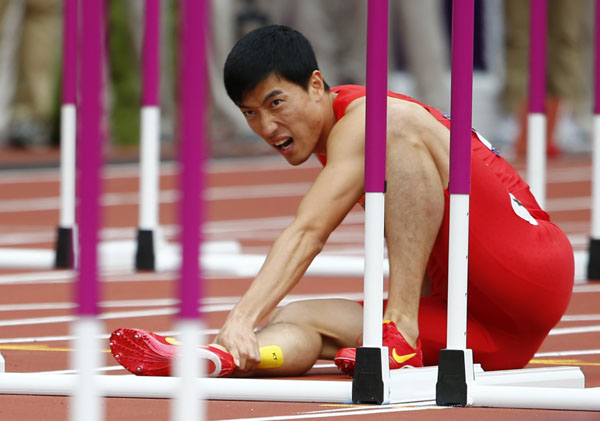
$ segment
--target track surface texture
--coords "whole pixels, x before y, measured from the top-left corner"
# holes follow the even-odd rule
[[[292,219],[300,199],[320,169],[316,160],[299,167],[290,167],[280,157],[266,157],[241,160],[215,160],[207,164],[205,242],[233,241],[241,244],[241,253],[264,255],[277,235]],[[2,268],[0,274],[0,353],[6,358],[6,372],[61,372],[69,370],[69,358],[72,353],[70,323],[74,314],[73,291],[74,274],[70,271],[34,268]],[[210,401],[206,404],[207,418],[213,420],[248,420],[329,419],[339,418],[380,420],[405,418],[413,420],[457,420],[472,419],[501,420],[537,419],[552,420],[600,420],[600,413],[479,408],[438,408],[431,402],[408,405],[369,406],[268,402]],[[176,311],[177,271],[135,272],[130,266],[101,272],[101,316],[104,332],[104,373],[114,375],[130,375],[117,365],[108,351],[108,334],[117,327],[135,327],[160,332],[172,332]],[[0,169],[0,248],[53,248],[59,212],[59,168],[34,168],[27,162],[20,168]],[[573,297],[566,314],[547,339],[529,366],[578,365],[585,374],[587,387],[600,387],[600,281],[587,281],[579,265]],[[568,235],[576,252],[585,255],[590,232],[591,170],[589,156],[552,159],[548,164],[548,193],[547,208],[553,219]],[[114,164],[103,167],[102,238],[107,241],[133,240],[137,230],[138,200],[138,167],[134,164]],[[202,306],[208,338],[213,337],[226,315],[252,281],[250,276],[227,276],[208,272]],[[0,420],[65,420],[68,416],[69,397],[0,395]],[[289,299],[334,296],[361,297],[362,278],[358,276],[344,277],[306,276],[291,293]],[[169,400],[109,398],[104,400],[108,420],[168,420]],[[331,237],[322,254],[360,257],[363,253],[363,210],[356,207]],[[160,221],[164,238],[169,242],[177,242],[177,165],[166,161],[161,167]],[[321,361],[304,379],[345,379],[329,361]],[[523,162],[514,162],[515,166],[524,173]]]

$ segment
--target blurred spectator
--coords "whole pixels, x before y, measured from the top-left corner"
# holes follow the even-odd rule
[[[255,1],[239,0],[213,0],[211,4],[212,18],[212,33],[208,59],[211,106],[211,157],[247,156],[267,154],[274,152],[249,129],[242,114],[229,98],[224,88],[223,75],[223,67],[227,54],[239,37],[242,30],[249,30],[255,25],[260,26],[266,24],[268,18]]]
[[[584,87],[585,26],[583,22],[588,14],[590,3],[585,0],[548,0],[547,89],[546,110],[547,122],[547,156],[556,156],[562,154],[556,131],[559,114],[566,115],[575,110],[583,99]],[[514,147],[518,155],[524,155],[526,151],[527,121],[528,56],[529,42],[529,2],[521,0],[505,0],[506,36],[505,40],[506,56],[506,80],[502,99],[502,103],[506,111],[516,116],[519,128],[517,137],[514,141]]]
[[[449,41],[446,33],[444,15],[443,0],[421,0],[417,1],[393,0],[390,3],[390,27],[392,31],[391,41],[398,39],[400,45],[391,49],[392,54],[399,50],[404,52],[407,69],[413,77],[416,85],[416,93],[415,98],[444,112],[449,114],[450,93],[448,81],[449,69]]]
[[[57,92],[62,12],[62,2],[58,0],[0,0],[0,71],[0,113],[4,120],[0,122],[0,145],[31,148],[44,148],[49,146],[51,123]]]

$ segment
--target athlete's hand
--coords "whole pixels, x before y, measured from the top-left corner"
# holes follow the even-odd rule
[[[247,372],[252,371],[260,361],[260,354],[257,340],[252,326],[248,325],[242,321],[238,321],[228,319],[220,330],[214,341],[218,344],[224,346],[233,357],[236,365],[240,371]]]

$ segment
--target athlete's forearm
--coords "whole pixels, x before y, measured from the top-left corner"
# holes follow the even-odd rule
[[[228,318],[251,323],[253,327],[274,308],[297,283],[301,278],[316,255],[321,251],[323,244],[318,235],[302,230],[297,229],[292,225],[285,230],[274,243],[257,277],[231,313]]]

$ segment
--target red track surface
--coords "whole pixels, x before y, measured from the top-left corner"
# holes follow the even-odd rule
[[[208,207],[205,239],[209,241],[235,240],[241,242],[244,252],[264,254],[278,233],[293,216],[302,194],[318,171],[317,164],[296,168],[288,167],[280,158],[216,162],[210,165],[209,184],[206,194]],[[30,372],[68,370],[69,340],[48,337],[70,335],[67,321],[43,318],[72,315],[72,274],[63,271],[43,270],[10,270],[0,268],[0,350],[6,361],[6,370],[10,372]],[[207,403],[208,419],[291,419],[347,417],[377,419],[396,419],[402,416],[415,420],[436,419],[452,420],[473,419],[504,420],[508,419],[585,420],[600,419],[600,413],[585,412],[466,408],[440,409],[430,405],[410,408],[397,406],[379,407],[364,407],[317,404],[212,401]],[[30,170],[0,171],[0,247],[52,247],[58,218],[58,170]],[[129,271],[102,276],[102,307],[106,335],[118,327],[136,327],[157,331],[168,331],[172,328],[176,273],[133,273]],[[552,365],[580,365],[585,374],[587,387],[600,387],[600,283],[579,281],[565,317],[543,344],[540,353],[556,351],[589,351],[590,355],[574,352],[564,356],[541,354],[530,363],[532,367]],[[549,162],[548,208],[554,220],[569,234],[576,250],[586,250],[589,232],[590,178],[589,158],[570,158]],[[135,193],[138,189],[136,168],[129,166],[108,168],[104,185],[108,203],[103,210],[103,227],[124,229],[111,234],[132,239],[136,231],[137,209]],[[67,418],[68,397],[0,396],[0,420],[63,420]],[[168,420],[169,402],[165,400],[106,399],[107,420]],[[363,240],[362,209],[357,208],[332,236],[324,252],[360,256]],[[306,277],[291,294],[315,294],[361,292],[363,279]],[[160,208],[160,218],[168,240],[176,241],[176,233],[171,227],[177,223],[175,204],[167,192],[177,187],[174,167],[168,165],[163,168],[161,190],[166,193]],[[218,279],[209,276],[206,286],[206,296],[232,305],[249,285],[251,279]],[[227,312],[222,309],[205,313],[208,329],[218,329]],[[332,367],[316,369],[308,378],[317,379],[344,379]],[[588,326],[590,332],[576,333],[565,329]],[[127,311],[150,310],[149,314],[134,316]],[[110,354],[106,354],[106,366],[116,366]],[[124,374],[123,369],[109,373]],[[140,302],[147,299],[163,301]]]

